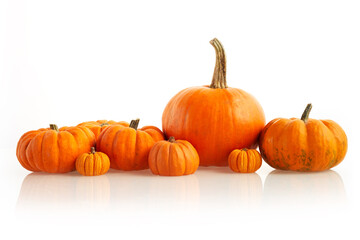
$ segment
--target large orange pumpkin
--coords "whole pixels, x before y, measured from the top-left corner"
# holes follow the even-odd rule
[[[224,166],[228,164],[227,158],[233,149],[252,148],[256,148],[258,137],[265,124],[265,116],[262,108],[255,98],[248,93],[240,89],[228,87],[226,83],[226,59],[223,47],[216,38],[209,42],[214,46],[216,53],[216,63],[212,82],[210,86],[191,87],[181,91],[172,98],[167,105],[163,113],[162,120],[162,124],[163,130],[166,136],[173,136],[177,139],[183,139],[192,143],[198,152],[200,157],[200,165],[205,166],[215,165],[216,166]]]
[[[95,144],[95,135],[87,128],[82,126],[76,127],[64,127],[59,130],[55,124],[50,124],[50,128],[45,128],[25,133],[20,139],[17,146],[16,155],[21,165],[29,171],[41,171],[51,173],[63,173],[73,171],[75,168],[75,162],[77,157],[81,154],[89,151]]]
[[[160,141],[156,143],[152,148],[149,155],[149,167],[153,174],[164,176],[178,176],[192,174],[196,171],[199,165],[199,157],[197,152],[195,148],[188,141],[182,140],[176,140],[176,142],[174,137],[170,137],[168,141]]]
[[[310,119],[309,115],[312,105],[308,104],[300,120],[296,118],[285,119],[287,118],[277,118],[269,122],[265,127],[260,137],[259,146],[263,159],[271,166],[277,169],[309,172],[314,171],[321,171],[329,169],[339,164],[344,158],[347,151],[347,138],[345,132],[338,124],[331,120],[322,120]]]
[[[99,120],[95,121],[89,121],[78,124],[77,126],[84,126],[90,129],[95,135],[96,139],[97,139],[100,134],[104,129],[110,125],[116,125],[129,126],[129,123],[124,121],[117,122],[112,120]]]
[[[163,140],[162,133],[160,130],[155,127],[148,127],[144,130],[138,129],[139,119],[135,120],[132,120],[128,128],[126,127],[118,125],[112,125],[108,127],[99,135],[97,143],[97,149],[102,152],[108,155],[110,159],[110,167],[113,168],[123,170],[140,170],[148,168],[148,157],[150,150],[156,141]]]

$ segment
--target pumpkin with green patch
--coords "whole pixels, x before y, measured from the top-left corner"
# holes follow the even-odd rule
[[[319,120],[308,118],[312,105],[308,104],[300,120],[296,118],[285,119],[287,118],[277,118],[269,122],[262,131],[259,141],[259,148],[264,161],[274,168],[284,170],[289,170],[307,172],[320,171],[327,170],[339,164],[345,157],[347,150],[347,137],[343,129],[335,122],[331,120]]]

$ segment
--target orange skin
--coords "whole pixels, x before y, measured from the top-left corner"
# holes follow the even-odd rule
[[[64,127],[57,131],[47,128],[26,132],[19,140],[16,151],[17,157],[21,165],[27,170],[37,172],[41,171],[51,173],[64,173],[72,171],[75,169],[75,162],[77,157],[82,153],[90,151],[90,148],[95,145],[95,136],[88,128],[79,126],[81,127]]]
[[[268,123],[264,129],[260,137],[259,146],[263,159],[271,166],[277,169],[299,171],[310,172],[327,170],[339,164],[345,157],[347,150],[347,138],[345,132],[338,124],[331,120],[321,120],[309,119],[305,122],[297,118],[286,119],[284,118],[277,118]]]
[[[88,153],[84,153],[79,156],[76,161],[76,169],[81,175],[88,176],[96,176],[105,174],[109,169],[110,167],[110,161],[107,155],[101,152],[95,152],[92,147],[92,151]]]
[[[196,171],[199,165],[199,157],[196,150],[188,141],[182,140],[174,140],[173,142],[167,141],[160,141],[155,144],[151,150],[149,156],[149,166],[152,173],[156,175],[167,176],[178,176],[192,174]]]
[[[96,139],[98,139],[98,137],[102,131],[110,125],[121,125],[126,127],[130,126],[128,125],[130,124],[124,121],[117,122],[112,120],[106,121],[108,120],[98,120],[96,121],[92,121],[84,122],[77,125],[80,126],[84,126],[89,128],[95,135]]]
[[[228,157],[231,151],[235,149],[248,148],[256,148],[259,135],[265,124],[265,116],[262,108],[255,98],[251,95],[240,89],[228,87],[221,89],[219,88],[215,89],[208,86],[194,87],[184,89],[172,98],[164,110],[162,118],[163,130],[166,136],[173,136],[178,139],[183,139],[191,142],[198,152],[201,166],[224,166],[228,165]]]
[[[111,125],[104,130],[99,136],[97,143],[98,150],[108,155],[110,159],[110,167],[116,169],[129,171],[132,170],[140,170],[148,168],[148,157],[150,150],[156,141],[163,140],[162,133],[161,133],[153,129],[156,127],[147,128],[144,130],[139,129],[135,130],[134,128],[115,125]]]
[[[242,173],[253,173],[255,172],[261,167],[262,163],[262,159],[260,154],[257,150],[253,149],[236,149],[231,152],[231,153],[228,158],[229,166],[232,171]]]

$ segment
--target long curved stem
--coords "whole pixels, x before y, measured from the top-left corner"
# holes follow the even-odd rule
[[[306,123],[307,123],[311,109],[312,109],[312,104],[311,103],[307,104],[307,105],[301,117],[301,120],[305,122]]]
[[[226,81],[226,57],[224,49],[221,43],[218,39],[215,38],[209,42],[215,48],[216,56],[216,60],[214,72],[212,82],[210,86],[210,88],[214,88],[215,89],[219,88],[223,89],[228,87]]]

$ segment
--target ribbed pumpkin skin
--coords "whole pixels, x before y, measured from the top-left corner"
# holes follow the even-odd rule
[[[130,170],[140,170],[148,168],[148,157],[150,150],[155,143],[155,141],[152,136],[155,135],[155,140],[164,140],[159,138],[159,133],[154,133],[154,129],[147,130],[136,130],[130,127],[125,127],[117,125],[112,125],[105,129],[99,136],[97,143],[97,149],[102,152],[108,155],[110,159],[110,166],[111,168],[129,171]]]
[[[262,159],[260,154],[257,150],[253,149],[236,149],[231,152],[231,153],[228,158],[228,161],[230,169],[235,172],[244,173],[253,173],[257,171],[260,168],[262,164]]]
[[[265,124],[265,116],[262,108],[255,98],[251,95],[242,90],[235,88],[214,89],[207,86],[201,87],[192,87],[181,91],[170,100],[163,113],[162,120],[162,124],[163,130],[166,136],[173,136],[177,139],[182,139],[191,142],[199,154],[201,166],[224,166],[228,165],[228,156],[233,149],[250,148],[256,148],[258,137]]]
[[[105,174],[109,169],[110,167],[110,161],[107,155],[101,152],[92,152],[88,153],[84,153],[79,156],[76,161],[76,169],[81,175],[88,176],[96,176]]]
[[[119,125],[127,127],[129,126],[129,123],[128,123],[124,121],[117,122],[112,120],[99,120],[95,121],[89,121],[78,124],[77,126],[84,126],[90,129],[94,134],[97,140],[101,132],[110,125]]]
[[[75,169],[75,162],[77,157],[84,152],[89,152],[91,147],[95,146],[95,136],[88,128],[79,126],[81,127],[66,127],[62,128],[58,131],[44,128],[26,133],[21,137],[18,143],[16,153],[18,159],[21,165],[28,170],[36,172],[41,171],[51,173],[64,173],[72,171]]]
[[[149,156],[149,166],[153,174],[164,176],[178,176],[192,174],[196,171],[199,165],[199,158],[198,154],[196,150],[188,141],[182,140],[177,140],[174,142],[164,141],[160,141],[155,144],[151,150]]]
[[[268,123],[261,134],[259,144],[260,151],[264,160],[271,166],[277,169],[310,172],[327,170],[339,164],[345,157],[347,150],[347,138],[345,132],[338,124],[331,120],[320,120],[310,119],[306,122],[296,118],[287,119],[283,118],[277,118]]]

